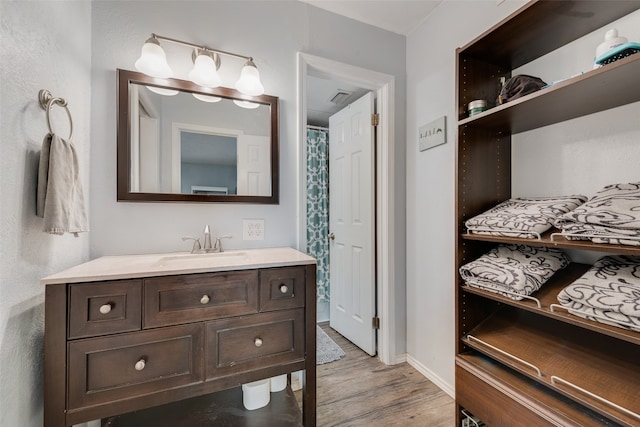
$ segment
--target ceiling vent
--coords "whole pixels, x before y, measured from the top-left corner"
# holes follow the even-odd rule
[[[338,91],[330,100],[330,102],[335,104],[338,105],[344,105],[350,98],[353,93],[353,92],[340,89],[338,89]]]

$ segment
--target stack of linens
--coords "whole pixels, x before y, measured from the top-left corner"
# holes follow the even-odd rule
[[[485,212],[470,219],[465,222],[467,229],[473,233],[501,236],[529,238],[535,238],[556,224],[555,221],[564,214],[571,211],[585,202],[587,198],[581,195],[573,195],[572,196],[513,198],[503,202]]]
[[[516,300],[520,300],[538,290],[557,271],[567,266],[571,260],[560,250],[555,248],[535,247],[523,245],[502,245],[496,247],[472,262],[460,267],[460,274],[467,285],[501,294]]]
[[[569,310],[572,314],[592,320],[637,331],[640,331],[640,256],[606,256],[599,259],[586,273],[560,292],[557,298],[561,305]]]
[[[583,240],[591,240],[596,243],[618,244],[640,246],[640,182],[616,184],[606,186],[586,202],[574,210],[565,214],[558,220],[557,225],[568,239]]]

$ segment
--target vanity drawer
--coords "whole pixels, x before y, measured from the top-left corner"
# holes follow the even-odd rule
[[[213,319],[222,317],[235,316],[254,313],[258,312],[258,272],[255,270],[170,276],[144,279],[144,307],[145,311],[143,327],[148,328]]]
[[[303,307],[305,302],[305,271],[304,267],[289,267],[285,268],[276,268],[260,271],[260,312],[302,307]]]
[[[229,375],[293,361],[304,360],[304,348],[305,344],[304,329],[304,309],[297,309],[262,314],[233,319],[224,319],[208,322],[206,326],[206,354],[207,378]]]
[[[69,285],[69,317],[68,338],[72,339],[140,330],[141,326],[141,292],[142,286],[140,280],[124,280],[93,283],[83,283]]]
[[[195,383],[202,381],[203,377],[202,357],[203,329],[202,324],[193,324],[106,337],[80,340],[69,343],[68,382],[68,404],[70,410],[121,399],[125,396],[128,398]]]

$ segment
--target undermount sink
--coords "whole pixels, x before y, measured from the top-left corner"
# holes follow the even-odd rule
[[[209,267],[229,265],[246,262],[249,258],[247,252],[237,251],[230,251],[226,252],[196,253],[184,253],[170,254],[162,257],[157,261],[156,265],[166,267],[179,267],[190,268]]]

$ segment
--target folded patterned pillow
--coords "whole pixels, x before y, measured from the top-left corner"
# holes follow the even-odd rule
[[[504,295],[517,300],[529,295],[541,288],[555,272],[567,266],[570,262],[569,258],[560,250],[555,248],[537,247],[522,245],[503,244],[498,246],[471,262],[460,267],[460,274],[466,284]]]
[[[601,258],[584,274],[560,292],[557,298],[561,305],[569,310],[572,314],[592,320],[634,330],[640,332],[640,256],[606,256]]]
[[[569,239],[590,239],[596,243],[622,244],[640,246],[640,182],[615,184],[606,186],[578,208],[561,216],[556,224]]]
[[[465,222],[467,229],[472,233],[527,238],[535,238],[556,224],[556,220],[564,214],[571,211],[579,206],[587,200],[586,196],[578,195],[570,196],[514,198],[505,201],[485,212],[470,219]]]

